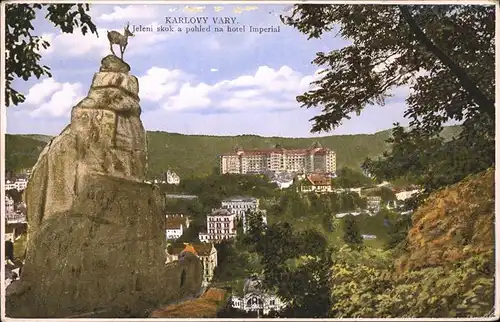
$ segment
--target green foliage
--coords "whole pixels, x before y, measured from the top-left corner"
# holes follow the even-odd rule
[[[425,195],[442,187],[456,183],[470,174],[483,171],[494,164],[494,154],[488,155],[489,148],[495,147],[493,143],[489,143],[480,136],[472,136],[465,131],[461,136],[445,142],[443,138],[436,136],[426,136],[416,131],[406,131],[398,125],[393,132],[393,138],[387,141],[392,144],[391,151],[383,153],[383,157],[376,160],[366,159],[362,167],[368,170],[379,178],[393,181],[403,177],[410,178],[410,181],[423,186]]]
[[[5,259],[10,259],[12,262],[14,259],[14,246],[12,242],[13,241],[8,240],[4,242],[5,246]]]
[[[354,249],[358,249],[362,247],[363,243],[363,239],[360,232],[356,222],[353,216],[349,215],[344,217],[345,218],[344,225],[344,234],[343,239],[350,247]]]
[[[343,227],[346,217],[336,219],[335,214],[345,212],[354,211],[359,208],[366,208],[366,200],[353,192],[337,194],[334,193],[321,195],[313,194],[301,194],[292,190],[282,190],[277,197],[273,201],[263,205],[264,209],[267,209],[267,217],[269,224],[278,223],[289,223],[292,227],[294,232],[298,233],[305,230],[312,229],[320,233],[327,239],[330,246],[344,243],[343,238]],[[361,234],[372,234],[378,237],[374,240],[365,240],[364,245],[372,247],[386,247],[388,229],[384,225],[384,219],[387,214],[385,209],[382,209],[380,214],[373,216],[362,214],[355,217],[351,216],[359,228]],[[395,214],[388,211],[391,217]]]
[[[331,265],[330,252],[327,242],[322,234],[312,230],[308,230],[295,234],[290,223],[278,223],[265,227],[262,231],[259,238],[256,242],[255,249],[260,256],[263,267],[263,287],[274,291],[289,304],[290,308],[284,315],[290,317],[327,317],[330,301],[328,294],[328,272]],[[293,266],[285,264],[291,261],[297,263]]]
[[[352,168],[344,167],[337,173],[337,177],[332,180],[334,187],[350,188],[354,188],[368,186],[374,184],[373,180],[365,176],[362,172],[353,170]]]
[[[235,293],[242,291],[242,286],[239,282],[253,274],[260,273],[262,268],[261,269],[260,259],[258,255],[249,251],[241,244],[236,244],[231,241],[224,241],[215,245],[217,250],[218,264],[214,272],[214,283],[220,285],[223,283],[229,283]]]
[[[387,248],[392,249],[400,245],[404,248],[405,245],[401,245],[402,242],[406,242],[408,231],[412,225],[412,220],[410,215],[400,215],[394,220],[389,222]]]
[[[298,138],[264,137],[253,135],[241,135],[232,137],[196,135],[184,135],[175,133],[155,132],[148,132],[149,155],[148,159],[150,163],[149,175],[156,176],[169,167],[181,176],[181,182],[184,178],[206,176],[214,173],[214,168],[219,166],[219,155],[232,152],[237,143],[246,149],[254,149],[271,148],[277,143],[290,148],[303,148],[308,147],[317,140],[326,148],[334,150],[337,155],[337,163],[338,167],[346,165],[357,169],[366,156],[378,156],[387,148],[386,139],[390,136],[390,132],[385,131],[369,135],[330,136],[321,138]]]
[[[76,28],[80,29],[83,35],[89,32],[97,34],[97,29],[91,18],[87,13],[90,7],[89,4],[18,4],[10,3],[5,6],[5,20],[6,26],[5,43],[5,47],[7,51],[5,67],[6,81],[5,93],[6,97],[6,106],[17,105],[25,101],[24,95],[15,90],[12,86],[13,81],[17,78],[21,78],[26,81],[35,75],[38,78],[45,76],[51,77],[50,68],[44,65],[40,66],[40,62],[41,58],[40,51],[49,47],[50,43],[43,39],[38,35],[33,35],[34,28],[32,22],[41,11],[42,9],[46,9],[46,13],[45,17],[64,33],[73,33]]]
[[[263,218],[263,214],[259,211],[251,211],[249,210],[246,215],[246,220],[247,230],[245,234],[241,238],[243,243],[247,244],[250,249],[253,249],[253,245],[259,241],[260,236],[265,228]],[[242,224],[242,219],[241,222]]]
[[[430,267],[415,271],[409,271],[398,274],[392,271],[384,262],[391,262],[383,259],[389,253],[371,249],[372,254],[365,254],[349,251],[344,250],[335,253],[334,264],[331,269],[331,285],[332,307],[331,316],[335,318],[346,317],[380,318],[463,317],[479,317],[484,315],[493,307],[494,282],[493,278],[494,268],[492,253],[479,254],[464,261],[450,265]],[[375,257],[373,252],[379,252]]]
[[[314,123],[312,132],[327,131],[336,127],[353,112],[360,113],[366,106],[375,104],[383,105],[396,87],[407,86],[412,89],[406,100],[408,108],[404,115],[411,119],[411,130],[406,133],[397,123],[390,142],[392,149],[376,162],[366,161],[364,167],[380,179],[411,178],[424,185],[427,193],[460,180],[469,174],[482,171],[494,164],[495,131],[494,84],[494,56],[495,6],[429,5],[398,6],[378,5],[295,5],[291,16],[281,18],[284,23],[294,27],[311,38],[319,38],[323,33],[336,29],[341,36],[352,41],[351,45],[327,53],[319,52],[313,63],[324,68],[323,77],[314,83],[317,88],[297,97],[302,106],[308,108],[322,106],[322,114],[313,118]],[[445,123],[450,121],[462,122],[462,126],[457,138],[449,142],[443,142],[438,136]]]
[[[313,138],[281,138],[275,137],[271,138],[248,135],[229,137],[223,137],[187,135],[163,132],[148,132],[148,176],[152,178],[158,176],[169,168],[177,173],[181,178],[181,182],[189,178],[197,178],[212,175],[219,164],[218,155],[232,151],[235,144],[239,141],[246,149],[267,148],[271,142],[288,142],[291,147],[301,148],[310,146],[314,140]],[[326,136],[318,139],[324,147],[334,150],[337,154],[337,164],[339,168],[346,166],[357,169],[366,157],[377,157],[390,147],[385,141],[391,136],[391,131],[383,131],[374,134]],[[6,168],[13,171],[34,166],[42,149],[51,137],[36,135],[6,135]],[[446,127],[446,134],[454,132],[455,127]],[[176,190],[171,186],[172,191]]]
[[[352,40],[353,44],[327,53],[319,52],[313,63],[326,68],[322,78],[314,83],[319,87],[298,97],[298,101],[308,108],[322,105],[323,114],[315,117],[313,131],[328,130],[339,125],[352,112],[360,113],[363,108],[374,103],[383,104],[390,95],[390,89],[408,84],[413,90],[407,99],[408,109],[406,113],[412,120],[412,124],[433,133],[449,120],[472,120],[483,114],[494,117],[494,46],[495,6],[432,5],[417,6],[357,5],[306,5],[294,5],[293,14],[281,18],[284,23],[296,28],[310,38],[319,38],[323,33],[336,29],[341,37]],[[429,71],[426,75],[419,76],[415,75],[422,70]],[[490,133],[494,133],[494,125],[488,122]],[[456,46],[457,41],[461,41],[461,46]],[[383,68],[374,68],[384,63]]]
[[[7,171],[17,172],[24,168],[30,168],[34,166],[37,160],[39,155],[47,143],[31,137],[20,135],[13,135],[5,134],[5,167]]]

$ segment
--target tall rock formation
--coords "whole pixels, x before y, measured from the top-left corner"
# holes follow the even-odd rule
[[[54,214],[70,209],[74,198],[80,190],[83,177],[91,173],[117,177],[140,182],[145,178],[147,157],[146,134],[140,119],[141,109],[139,103],[139,86],[137,78],[129,74],[130,68],[127,64],[111,55],[104,58],[99,72],[95,73],[88,95],[72,109],[71,122],[62,132],[49,143],[41,153],[32,173],[32,178],[26,190],[26,197],[29,201],[28,211],[32,220],[31,224],[35,226]]]
[[[165,265],[164,217],[158,204],[160,193],[154,186],[144,183],[147,163],[146,134],[140,119],[139,86],[137,78],[129,74],[130,66],[111,54],[102,60],[100,71],[95,74],[88,95],[72,109],[71,123],[47,145],[40,155],[25,193],[29,229],[25,263],[20,281],[8,289],[6,308],[7,317],[69,317],[99,311],[101,316],[122,317],[146,317],[148,309],[197,293],[201,288],[202,270],[197,256],[187,256],[182,261]]]

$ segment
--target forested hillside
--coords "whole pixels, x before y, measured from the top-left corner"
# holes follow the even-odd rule
[[[317,140],[323,147],[333,149],[337,154],[337,168],[348,166],[352,168],[358,168],[366,157],[376,157],[388,148],[386,141],[390,136],[392,131],[388,130],[372,134],[344,135],[327,136],[319,138],[299,138],[265,137],[254,135],[226,136],[188,135],[155,131],[156,132],[148,132],[149,176],[155,176],[169,168],[179,174],[182,178],[204,176],[214,173],[219,166],[218,155],[231,152],[237,144],[246,149],[267,148],[273,147],[277,144],[287,148],[307,148]],[[32,167],[36,162],[39,154],[50,139],[47,135],[12,135],[6,134],[6,170],[15,170]],[[450,138],[458,132],[459,126],[453,126],[443,129],[443,137]]]

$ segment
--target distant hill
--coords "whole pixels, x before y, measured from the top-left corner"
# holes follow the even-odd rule
[[[373,134],[341,135],[328,136],[317,138],[299,138],[265,137],[254,135],[224,136],[192,135],[154,131],[148,133],[148,145],[149,176],[155,176],[169,168],[179,174],[182,178],[208,175],[214,172],[219,166],[218,155],[231,152],[237,144],[245,149],[270,148],[277,144],[289,148],[307,148],[317,140],[323,147],[333,149],[337,155],[337,168],[347,166],[358,169],[366,157],[375,157],[380,155],[389,147],[385,141],[391,136],[391,129]],[[15,170],[32,167],[36,163],[39,154],[52,137],[44,135],[12,135],[6,134],[6,170]],[[444,128],[442,136],[449,139],[460,131],[458,125]]]

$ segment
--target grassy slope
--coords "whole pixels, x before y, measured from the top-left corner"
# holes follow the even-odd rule
[[[325,147],[337,152],[337,167],[348,166],[356,168],[361,164],[366,157],[372,157],[380,155],[387,147],[385,141],[392,133],[388,130],[372,134],[326,136],[319,138],[296,138],[264,137],[253,135],[225,136],[184,135],[180,134],[163,132],[148,132],[149,164],[149,176],[158,175],[161,171],[170,168],[178,173],[182,177],[207,175],[214,172],[219,165],[217,156],[224,153],[231,152],[237,144],[247,149],[272,147],[276,144],[280,144],[284,147],[293,148],[306,148],[316,141],[320,142]],[[32,167],[36,162],[39,154],[51,137],[43,135],[6,135],[6,168],[16,170],[22,168]],[[458,130],[457,126],[444,129],[443,136],[449,137]]]

